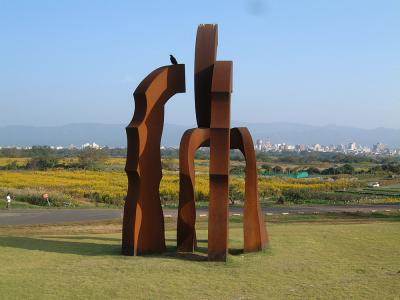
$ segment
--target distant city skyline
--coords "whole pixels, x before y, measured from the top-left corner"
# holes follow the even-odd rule
[[[348,144],[354,142],[358,144],[372,146],[377,143],[382,143],[393,148],[400,148],[400,129],[360,129],[349,127],[328,126],[323,127],[286,123],[272,123],[266,124],[237,122],[233,120],[232,127],[245,127],[249,128],[255,143],[257,139],[268,140],[272,143],[279,144],[285,143],[294,145],[299,144],[314,144],[329,145]],[[125,124],[105,124],[87,123],[85,124],[74,124],[62,126],[37,127],[29,126],[14,126],[0,127],[0,146],[22,146],[43,145],[64,146],[72,144],[79,145],[89,142],[94,142],[100,145],[117,146],[126,146],[126,141]],[[161,144],[165,146],[178,146],[185,131],[193,126],[181,125],[174,125],[167,122],[164,127]]]
[[[187,93],[175,96],[167,103],[165,123],[188,125],[195,123],[193,88],[194,43],[197,25],[201,23],[219,23],[219,55],[220,60],[234,60],[234,89],[232,97],[232,120],[256,123],[288,122],[321,126],[330,124],[362,128],[400,128],[400,38],[400,0],[367,1],[264,0],[220,1],[112,1],[0,1],[0,33],[2,40],[0,51],[0,108],[2,113],[0,127],[12,125],[50,126],[78,123],[128,124],[134,112],[133,91],[143,78],[155,68],[169,63],[169,54],[173,54],[179,62],[186,64]]]

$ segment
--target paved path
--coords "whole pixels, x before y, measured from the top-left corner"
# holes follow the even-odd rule
[[[88,221],[107,220],[117,219],[122,217],[122,210],[118,209],[12,209],[10,210],[0,210],[0,225],[17,225],[40,224],[49,224],[62,223]]]
[[[122,209],[12,209],[10,210],[0,210],[0,225],[19,225],[42,224],[50,224],[74,222],[91,221],[110,220],[122,218]],[[263,208],[264,213],[269,214],[309,214],[335,212],[357,212],[400,211],[400,203],[393,205],[359,205],[337,206],[319,206],[297,207],[275,207]],[[177,209],[164,209],[164,217],[176,217],[177,213]],[[243,208],[230,208],[230,215],[243,215]],[[208,209],[197,209],[197,216],[204,217],[208,216]]]

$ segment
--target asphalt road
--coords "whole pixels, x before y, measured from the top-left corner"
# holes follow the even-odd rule
[[[11,209],[9,210],[0,210],[0,225],[22,225],[45,224],[55,224],[75,222],[110,220],[117,219],[122,217],[122,209]],[[400,203],[393,205],[360,205],[338,206],[319,206],[297,207],[277,207],[263,208],[264,213],[268,214],[309,214],[335,212],[365,212],[400,211]],[[164,209],[164,217],[176,217],[177,213],[177,209]],[[243,215],[243,209],[241,208],[230,208],[230,215]],[[200,217],[205,217],[209,214],[207,209],[197,209],[197,215]]]

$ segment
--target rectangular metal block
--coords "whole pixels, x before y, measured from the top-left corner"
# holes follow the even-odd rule
[[[216,61],[214,65],[213,76],[212,86],[211,91],[213,92],[232,93],[233,83],[233,62],[231,61]]]
[[[220,93],[212,93],[211,112],[211,128],[230,128],[231,110],[230,108],[231,98],[230,94]]]
[[[230,134],[229,136],[230,129],[216,129],[212,128],[210,131],[210,175],[229,175],[229,168],[230,146]]]
[[[176,65],[172,65],[168,67],[168,86],[171,86],[175,91],[173,92],[178,93],[184,93],[186,92],[185,73],[185,65],[183,64],[178,64]]]

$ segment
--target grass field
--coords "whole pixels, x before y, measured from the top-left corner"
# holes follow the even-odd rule
[[[227,263],[211,263],[204,260],[207,236],[206,223],[199,223],[198,237],[201,251],[193,255],[176,255],[174,251],[175,241],[174,220],[166,223],[169,252],[162,255],[139,257],[125,257],[120,255],[120,224],[115,222],[58,226],[0,227],[0,299],[41,299],[250,299],[400,299],[400,222],[365,220],[358,224],[338,219],[327,222],[310,222],[269,223],[268,227],[271,238],[271,248],[264,253],[241,254],[242,238],[241,222],[237,219],[231,222],[230,239],[231,254]]]

